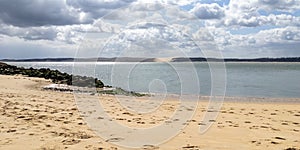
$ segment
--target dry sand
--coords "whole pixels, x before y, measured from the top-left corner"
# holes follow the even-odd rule
[[[93,132],[89,128],[80,115],[74,100],[74,95],[71,93],[65,93],[53,91],[44,91],[41,87],[51,83],[43,79],[22,77],[22,76],[1,76],[0,77],[0,149],[126,149],[107,142],[107,139],[102,139]],[[206,133],[201,135],[197,132],[199,129],[199,120],[201,120],[206,110],[207,102],[200,102],[193,118],[188,122],[188,126],[178,135],[165,143],[157,146],[144,146],[145,149],[231,149],[275,149],[300,148],[300,103],[260,102],[225,102],[216,120],[210,120],[215,123]],[[114,96],[107,96],[103,95],[99,97],[103,105],[109,114],[117,121],[128,126],[141,128],[155,125],[160,123],[166,119],[176,108],[178,102],[170,100],[163,103],[156,113],[146,114],[136,114],[128,111],[117,104]]]

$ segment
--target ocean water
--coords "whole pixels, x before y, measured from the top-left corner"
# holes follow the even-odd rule
[[[246,63],[231,62],[225,64],[224,68],[220,65],[210,65],[205,62],[201,62],[187,63],[183,62],[169,63],[152,63],[148,62],[140,63],[113,63],[109,62],[87,63],[76,63],[74,66],[74,62],[9,62],[9,64],[25,67],[56,69],[63,72],[97,77],[107,85],[117,86],[128,90],[140,92],[162,93],[187,94],[198,94],[207,96],[214,92],[220,95],[225,91],[225,96],[263,97],[269,97],[300,98],[300,63],[256,63],[252,62]]]

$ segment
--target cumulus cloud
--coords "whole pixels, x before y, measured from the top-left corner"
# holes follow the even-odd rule
[[[300,44],[300,32],[299,28],[295,27],[285,27],[283,28],[277,28],[268,30],[264,30],[257,33],[256,35],[257,39],[258,39],[263,43],[271,43],[269,42],[276,43],[281,43],[292,42],[296,42]]]
[[[216,37],[215,42],[224,53],[228,57],[232,56],[241,57],[268,57],[289,56],[293,55],[299,56],[300,54],[298,48],[300,45],[300,33],[299,28],[295,27],[283,27],[281,28],[277,28],[259,31],[258,33],[253,33],[244,35],[238,34],[232,34],[224,29],[216,28],[212,33]]]
[[[106,45],[103,51],[103,56],[109,56],[113,51],[117,56],[136,57],[166,57],[179,56],[184,53],[191,55],[190,51],[198,47],[188,36],[187,36],[182,32],[178,31],[170,26],[161,24],[149,23],[142,23],[131,27],[123,31],[116,36],[113,37]]]
[[[224,12],[224,8],[220,7],[219,5],[215,3],[209,4],[199,4],[199,3],[190,11],[193,13],[200,19],[219,19],[223,17],[224,16],[225,16]]]
[[[274,15],[275,14],[271,14],[267,16],[262,16],[260,17],[263,23],[264,21],[264,24],[269,24],[277,26],[298,26],[299,28],[300,24],[300,17],[284,14]]]
[[[213,33],[211,33],[205,28],[200,28],[197,32],[193,34],[193,39],[199,41],[214,41],[215,37],[216,36],[211,34]]]
[[[222,7],[214,3],[214,11],[209,11],[212,4],[197,4],[192,10],[192,12],[196,12],[197,8],[201,8],[199,12],[203,12],[198,14],[199,18],[203,19],[218,18],[213,20],[205,20],[207,26],[226,27],[232,28],[249,27],[255,27],[267,25],[280,26],[300,26],[300,17],[289,14],[283,13],[278,13],[274,14],[270,13],[277,10],[281,12],[292,12],[300,9],[300,1],[292,1],[294,0],[286,1],[276,0],[272,1],[266,0],[245,0],[241,1],[235,0],[231,0],[229,4]],[[260,14],[261,10],[270,12],[268,15],[264,15]],[[208,13],[213,12],[215,13]]]

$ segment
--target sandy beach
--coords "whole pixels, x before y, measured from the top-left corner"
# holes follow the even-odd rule
[[[38,78],[31,78],[19,76],[6,76],[0,75],[0,114],[0,149],[89,149],[127,149],[123,147],[119,147],[109,140],[101,138],[90,129],[81,116],[78,110],[72,93],[67,93],[45,90],[41,87],[52,83],[50,81]],[[225,100],[218,116],[209,130],[203,134],[198,133],[200,122],[206,110],[207,105],[207,101],[200,101],[193,118],[187,123],[187,127],[175,137],[168,141],[160,145],[145,145],[143,149],[218,149],[222,150],[227,149],[271,149],[282,150],[290,148],[300,149],[300,99],[292,99],[289,103],[284,103],[285,99],[268,100],[268,98],[260,99],[249,99],[242,102],[233,98],[229,101]],[[106,110],[112,117],[116,121],[127,126],[144,128],[161,123],[170,114],[175,110],[177,105],[176,101],[170,100],[163,103],[157,110],[158,112],[145,115],[130,113],[118,104],[115,97],[111,95],[100,95],[99,98]],[[142,100],[144,98],[136,98]]]

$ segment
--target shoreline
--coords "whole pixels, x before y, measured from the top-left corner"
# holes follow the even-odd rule
[[[37,58],[17,59],[1,59],[0,61],[8,61],[6,62],[13,61],[18,61],[20,62],[25,61],[29,62],[38,61],[46,61],[50,62],[55,61],[61,61],[59,62],[66,61],[79,61],[86,62],[93,61],[114,62],[116,61],[121,62],[188,62],[190,61],[195,62],[200,61],[198,62],[209,61],[213,61],[217,62],[221,61],[230,62],[300,62],[300,57],[277,57],[271,58],[267,57],[253,58],[232,58],[228,57],[222,58],[217,58],[209,57],[211,58],[201,57],[99,57],[79,58],[74,58],[68,57],[70,58]]]
[[[274,85],[273,87],[272,83],[268,83],[264,84],[263,81],[258,81],[258,82],[263,84],[258,84],[258,87],[256,87],[255,83],[249,82],[249,83],[245,80],[246,78],[244,77],[240,78],[241,82],[245,82],[243,83],[247,85],[247,87],[244,87],[240,84],[235,84],[234,81],[230,81],[232,86],[225,88],[229,90],[228,91],[229,96],[226,95],[226,97],[239,97],[256,98],[260,99],[261,98],[272,98],[287,99],[289,103],[290,102],[296,102],[292,99],[295,98],[300,98],[299,94],[294,90],[298,88],[298,85],[294,85],[292,80],[297,80],[296,76],[294,76],[293,75],[291,79],[286,79],[278,76],[279,80],[285,81],[290,84],[287,84],[287,88],[281,87],[278,85]],[[50,68],[51,65],[47,65],[47,63],[52,63],[50,62],[39,62],[42,63],[40,66],[35,68]],[[280,62],[283,66],[281,67],[288,67],[290,63],[291,64],[294,64],[293,68],[298,66],[297,63],[284,62]],[[109,81],[109,77],[104,77],[103,80],[104,84],[108,84],[107,85],[111,84]],[[241,90],[241,92],[237,92],[233,91],[236,86],[240,88],[245,88],[245,91]],[[209,96],[210,92],[206,90],[206,91],[205,92],[201,92],[201,94],[206,94],[204,95],[199,95],[202,96]],[[64,68],[67,70],[71,70],[72,69],[70,64],[75,62],[68,62],[67,66],[70,66],[70,67]],[[12,62],[12,65],[23,66],[28,66],[25,61],[25,64],[23,65],[19,63],[13,64]],[[238,64],[240,63],[232,62],[234,63],[229,62],[228,65],[231,66],[236,66],[233,64]],[[263,66],[267,65],[268,66],[272,64],[274,62],[265,62],[267,63]],[[263,78],[259,78],[260,80],[269,78],[265,75],[264,74]],[[175,93],[180,91],[172,91],[172,90],[168,92],[174,92],[169,94],[177,94]],[[99,68],[101,68],[101,62],[99,62]],[[289,74],[285,73],[281,75],[285,75],[289,76]],[[102,77],[98,75],[94,77],[102,78]],[[272,92],[277,95],[276,96],[272,96]],[[70,75],[73,72],[67,71]],[[249,64],[257,64],[255,63],[249,62]],[[147,92],[147,88],[142,90]],[[274,78],[270,80],[276,80],[278,79]],[[255,93],[251,95],[251,91]],[[236,75],[233,72],[232,76]],[[134,90],[138,90],[132,92],[136,92],[139,90],[137,89]],[[297,71],[296,70],[295,74],[299,72]],[[30,61],[29,64],[33,64]],[[107,66],[107,63],[103,64]],[[58,67],[54,67],[55,70]],[[252,78],[254,74],[251,74]],[[200,62],[199,64],[204,64]],[[264,88],[265,90],[267,92],[264,92]],[[279,101],[275,99],[274,101]],[[282,91],[286,91],[287,92],[282,92]],[[60,63],[62,62],[58,62],[56,63]],[[206,89],[206,87],[202,88]],[[140,92],[138,93],[142,93],[144,92]],[[243,64],[240,65],[243,66]],[[277,68],[272,68],[275,69]],[[266,72],[269,73],[271,72]],[[257,95],[254,94],[256,93]]]
[[[297,103],[295,104],[300,103],[300,98],[288,97],[260,97],[240,96],[224,96],[224,101],[222,102],[232,102],[253,103],[290,103],[292,104]],[[115,88],[108,88],[104,87],[103,89],[93,88],[87,88],[70,86],[63,84],[50,84],[43,87],[42,88],[46,90],[51,90],[59,92],[67,92],[71,93],[75,92],[76,93],[80,92],[86,94],[93,94],[96,90],[99,92],[103,92],[105,93],[98,93],[98,95],[103,95],[107,94],[105,91],[109,91],[117,89]],[[186,95],[184,96],[199,97],[198,101],[209,101],[210,97],[212,96],[202,95]],[[164,96],[164,94],[155,93],[137,92],[144,95],[147,97],[148,96],[152,97],[159,96]],[[171,93],[172,94],[166,94],[167,97],[172,97],[177,99],[181,96],[179,94],[175,94]],[[121,94],[108,94],[109,95],[123,95]],[[223,98],[220,96],[216,96],[216,98]],[[194,100],[190,100],[188,101],[192,101]]]
[[[260,63],[265,64],[274,63],[278,63],[287,64],[292,63],[299,64],[300,62],[275,62],[277,61],[271,62],[262,62],[256,61],[258,62],[252,61],[240,61],[242,62],[236,61],[224,61],[220,62],[214,61],[195,61],[177,62],[168,62],[164,61],[152,62],[124,62],[106,61],[85,61],[87,62],[81,61],[77,62],[71,61],[0,61],[1,62],[9,64],[10,63],[85,63],[90,64],[94,63],[101,64],[113,64],[118,63],[122,64],[122,63],[126,64],[131,63],[150,63],[148,64],[155,63],[222,63],[226,64],[235,63]]]

